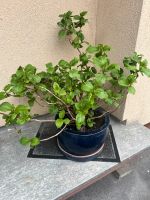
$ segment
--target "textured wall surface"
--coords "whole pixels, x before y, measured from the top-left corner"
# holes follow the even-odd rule
[[[118,0],[112,1],[113,3],[112,2],[111,4],[109,0],[102,1],[104,0],[99,0],[98,2],[97,19],[96,42],[97,43],[105,43],[111,46],[112,50],[110,55],[113,62],[116,62],[122,64],[122,59],[125,55],[129,55],[130,53],[134,51],[137,37],[138,30],[142,4],[142,0]]]
[[[136,94],[134,95],[128,95],[126,102],[126,106],[124,114],[124,118],[128,119],[129,122],[137,120],[144,124],[150,122],[150,79],[141,76],[138,81],[136,85]],[[141,53],[142,54],[148,59],[149,63],[149,68],[150,66],[150,1],[146,0],[144,0],[142,9],[140,22],[137,39],[135,49],[136,51]]]
[[[142,6],[142,0],[116,0],[112,3],[108,0],[102,1],[104,0],[98,0],[97,20],[96,43],[102,43],[110,45],[112,48],[112,50],[110,54],[111,61],[122,65],[122,61],[123,57],[130,55],[131,53],[135,51],[138,32]],[[127,100],[126,100],[119,110],[115,113],[116,116],[122,120],[126,120],[127,118],[130,122],[130,118],[133,117],[134,113],[132,113],[131,108],[133,106],[130,102],[129,105],[126,104]],[[141,95],[137,93],[134,98],[137,98],[136,95]],[[124,115],[124,113],[128,114],[132,116],[127,115]],[[138,105],[140,105],[141,102],[138,102]]]
[[[122,64],[122,58],[128,55],[135,50],[145,55],[150,62],[150,52],[149,48],[150,44],[150,1],[146,0],[117,0],[113,1],[107,0],[58,0],[28,0],[24,1],[16,0],[0,0],[0,91],[8,81],[12,73],[14,73],[18,66],[22,65],[23,66],[29,63],[31,63],[41,69],[43,69],[44,64],[50,61],[56,64],[58,60],[63,58],[70,59],[77,53],[67,42],[61,41],[57,38],[58,27],[57,27],[58,15],[68,10],[71,10],[77,13],[83,10],[87,10],[88,12],[89,23],[85,29],[85,33],[87,36],[87,40],[93,43],[104,43],[113,47],[110,55],[112,62]],[[122,120],[132,121],[137,120],[142,123],[146,123],[150,121],[150,80],[141,76],[136,85],[137,95],[128,95],[123,105],[115,114],[115,115]],[[40,113],[45,113],[47,110],[40,110],[37,106],[33,109]],[[13,103],[23,102],[24,100],[11,99]],[[1,120],[0,122],[1,126],[3,123]]]
[[[23,1],[17,0],[14,1],[10,0],[0,0],[0,91],[4,85],[8,83],[9,78],[11,74],[15,72],[16,68],[21,65],[23,66],[29,63],[31,63],[36,66],[40,69],[42,69],[44,64],[50,61],[57,63],[58,60],[63,58],[68,59],[72,58],[76,53],[76,52],[68,43],[63,41],[59,41],[57,37],[58,28],[57,27],[58,15],[66,11],[71,10],[77,13],[84,10],[88,10],[89,25],[88,23],[85,29],[85,33],[87,36],[87,40],[93,43],[95,42],[96,20],[97,0],[58,0],[27,0]],[[12,99],[13,102],[18,102],[19,100]],[[37,107],[36,109],[38,112],[39,110]]]

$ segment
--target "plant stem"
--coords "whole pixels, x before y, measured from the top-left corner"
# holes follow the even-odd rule
[[[90,119],[95,119],[103,117],[105,114],[110,113],[110,111],[107,111],[105,112],[100,115],[95,117],[91,117]]]
[[[68,112],[73,120],[75,120],[75,117],[74,119],[73,115],[69,109],[69,108],[65,102],[58,97],[52,92],[46,88],[42,87],[40,87],[44,89],[56,98],[63,104],[64,104],[67,109]]]
[[[7,115],[5,113],[1,112],[0,113],[2,115]]]
[[[73,120],[75,120],[75,119],[72,113],[69,109],[69,107],[67,107],[67,110]]]
[[[45,90],[56,98],[63,104],[67,107],[66,103],[57,96],[52,92],[46,88],[45,88],[41,86],[40,87],[40,88],[45,89]]]
[[[52,105],[57,103],[53,103],[49,102],[43,98],[38,94],[37,95],[36,93],[37,97],[41,98],[39,99],[45,101],[48,105]]]
[[[103,117],[104,115],[110,113],[110,114],[114,112],[120,107],[123,102],[123,100],[115,109],[107,111],[98,116],[90,118],[91,119],[95,119]]]
[[[31,121],[35,121],[40,123],[43,122],[55,122],[55,120],[42,120],[34,119],[29,120]]]
[[[62,133],[62,132],[66,127],[68,125],[65,125],[59,132],[54,135],[44,139],[39,140],[42,142],[42,141],[46,141],[53,138],[57,136],[61,133]]]
[[[79,48],[77,48],[78,51],[80,55],[82,54]]]
[[[79,48],[77,48],[77,52],[78,51],[80,55],[82,54]],[[68,39],[71,45],[72,45],[72,43],[71,39]]]

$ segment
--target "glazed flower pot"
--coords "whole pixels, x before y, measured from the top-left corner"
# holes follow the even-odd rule
[[[108,114],[103,117],[103,123],[97,128],[92,130],[92,129],[89,130],[85,132],[81,132],[72,128],[73,127],[68,127],[58,136],[57,140],[58,146],[59,148],[66,157],[72,160],[81,161],[89,161],[97,157],[98,155],[103,149],[105,141],[106,138],[109,130],[109,126],[110,122],[109,116]],[[102,111],[100,108],[97,112],[100,114]],[[98,123],[99,119],[97,122]]]

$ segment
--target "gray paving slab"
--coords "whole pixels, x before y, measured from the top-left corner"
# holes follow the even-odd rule
[[[0,180],[0,200],[51,200],[56,199],[61,196],[76,188],[105,172],[113,167],[117,165],[117,163],[94,162],[94,161],[83,163],[75,162],[67,160],[57,160],[43,159],[27,158],[27,154],[29,149],[21,146],[18,142],[18,136],[14,133],[13,129],[9,128],[5,129],[3,128],[0,132]],[[150,147],[150,130],[141,125],[137,123],[125,126],[116,121],[112,119],[112,123],[114,132],[120,155],[122,161],[134,155],[138,152]],[[24,134],[28,134],[30,131],[35,135],[39,127],[39,123],[30,123],[24,127]]]

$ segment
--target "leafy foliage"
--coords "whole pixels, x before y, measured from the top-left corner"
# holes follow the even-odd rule
[[[58,129],[70,123],[75,123],[77,129],[82,129],[83,126],[93,127],[94,123],[94,112],[100,105],[102,103],[116,107],[119,105],[120,101],[127,92],[134,94],[135,92],[134,84],[140,74],[150,77],[150,70],[147,61],[140,55],[135,52],[129,57],[125,57],[123,60],[123,68],[117,64],[111,64],[108,54],[111,48],[107,45],[100,44],[92,45],[85,41],[85,37],[82,31],[82,27],[89,21],[85,17],[87,13],[85,10],[78,15],[74,15],[71,11],[66,12],[66,13],[59,15],[60,19],[58,23],[60,30],[58,34],[60,38],[68,39],[70,43],[78,52],[80,54],[69,61],[62,59],[55,65],[50,62],[46,64],[46,71],[37,72],[37,68],[30,64],[24,67],[20,66],[12,76],[9,84],[5,86],[2,92],[0,92],[0,100],[4,101],[6,98],[11,96],[16,97],[26,97],[28,100],[28,105],[20,105],[16,106],[8,102],[4,102],[0,104],[0,111],[7,124],[15,124],[22,125],[31,120],[33,116],[30,113],[31,109],[35,102],[38,102],[38,97],[46,103],[47,103],[48,109],[51,114],[58,114],[58,117],[55,122]],[[33,137],[34,138],[21,137],[20,142],[24,145],[28,145],[35,146],[39,144],[39,138]]]
[[[69,11],[65,13],[60,15],[59,16],[61,20],[57,23],[60,28],[58,35],[61,38],[65,38],[67,36],[73,38],[70,41],[70,42],[74,48],[81,48],[83,47],[84,39],[84,35],[81,28],[88,22],[88,19],[85,18],[85,15],[88,13],[85,11],[82,12],[78,15],[72,15],[72,13],[73,12]]]

